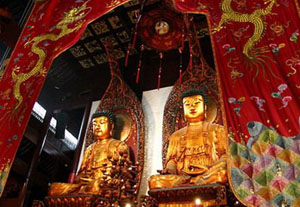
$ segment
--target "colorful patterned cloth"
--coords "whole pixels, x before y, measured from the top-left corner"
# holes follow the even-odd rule
[[[300,206],[300,139],[300,135],[293,137],[287,137],[281,136],[273,129],[265,126],[258,122],[250,122],[248,125],[248,130],[251,137],[247,143],[247,146],[233,141],[230,146],[231,166],[231,173],[232,183],[238,197],[242,199],[245,203],[249,203],[255,206],[270,207],[281,207],[284,202],[289,206]]]

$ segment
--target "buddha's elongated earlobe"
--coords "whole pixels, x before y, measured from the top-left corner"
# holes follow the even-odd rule
[[[114,124],[115,123],[111,124],[110,136],[113,136]]]

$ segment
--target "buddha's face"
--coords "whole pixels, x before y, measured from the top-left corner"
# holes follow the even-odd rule
[[[99,116],[101,117],[97,117],[92,120],[93,128],[93,134],[96,138],[97,139],[106,139],[111,137],[111,132],[113,128],[113,126],[110,122],[109,118],[105,116]]]
[[[194,95],[192,96],[191,96],[183,98],[183,102],[184,114],[185,117],[188,122],[198,122],[203,120],[205,116],[205,108],[203,96],[199,95]]]

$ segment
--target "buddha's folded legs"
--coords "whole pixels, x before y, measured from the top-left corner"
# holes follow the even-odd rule
[[[209,169],[203,174],[198,176],[191,179],[191,183],[194,183],[199,185],[203,184],[218,183],[226,183],[227,181],[227,174],[226,165],[226,161],[223,161],[213,166]]]
[[[62,183],[52,183],[49,190],[49,194],[50,196],[54,196],[63,195],[72,194],[72,193],[77,191],[81,185],[79,184]]]
[[[166,188],[178,186],[182,184],[188,183],[191,177],[187,175],[154,175],[149,178],[149,185],[150,189],[162,188]]]

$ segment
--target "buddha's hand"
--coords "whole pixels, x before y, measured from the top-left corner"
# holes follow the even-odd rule
[[[164,168],[166,169],[161,170],[157,170],[158,173],[162,175],[169,174],[176,174],[176,170],[174,169]]]
[[[157,172],[163,175],[168,174],[177,174],[176,168],[176,164],[174,160],[169,160],[166,165],[165,165],[163,170],[158,170]]]

